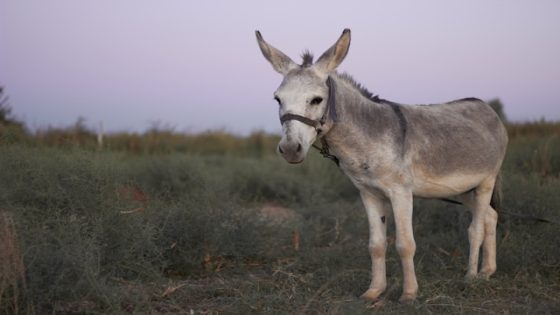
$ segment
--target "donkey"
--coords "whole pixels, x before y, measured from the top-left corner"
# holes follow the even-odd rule
[[[369,250],[372,262],[372,275],[370,287],[361,297],[377,301],[386,288],[386,216],[392,211],[396,228],[396,247],[401,259],[403,274],[403,291],[399,301],[409,303],[416,299],[418,289],[413,260],[416,248],[412,227],[413,197],[446,199],[466,205],[472,213],[472,221],[468,229],[470,247],[467,280],[478,277],[486,279],[496,271],[496,228],[500,196],[499,174],[506,150],[508,139],[505,127],[492,108],[479,99],[467,98],[443,104],[416,106],[398,104],[376,97],[346,74],[338,74],[336,70],[348,53],[351,35],[349,29],[345,29],[339,39],[314,63],[311,53],[304,53],[302,65],[298,65],[282,52],[267,43],[258,30],[256,36],[262,53],[276,71],[283,75],[283,81],[273,95],[279,105],[279,113],[283,134],[277,148],[278,153],[289,163],[299,163],[304,160],[310,148],[318,138],[324,144],[321,152],[334,160],[358,189],[367,213],[369,225]],[[478,269],[480,247],[483,251],[482,266]]]

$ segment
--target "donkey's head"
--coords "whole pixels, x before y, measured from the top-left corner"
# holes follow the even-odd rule
[[[264,56],[272,65],[275,70],[284,76],[283,81],[273,95],[279,106],[279,113],[283,131],[283,135],[278,146],[278,151],[289,163],[299,163],[304,160],[309,148],[314,142],[318,135],[324,135],[330,127],[329,116],[330,106],[334,111],[334,88],[330,82],[329,77],[341,63],[347,54],[350,43],[350,29],[345,29],[336,43],[330,48],[313,64],[311,55],[306,53],[303,57],[303,65],[298,65],[282,52],[265,42],[259,31],[256,31],[257,41]],[[331,96],[329,104],[329,91]]]

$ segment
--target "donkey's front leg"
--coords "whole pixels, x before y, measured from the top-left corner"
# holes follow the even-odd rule
[[[418,288],[415,272],[413,259],[415,254],[416,246],[413,234],[412,220],[413,208],[413,199],[412,192],[405,190],[399,190],[392,193],[390,197],[394,215],[396,230],[396,247],[401,259],[403,274],[403,293],[398,301],[405,303],[410,303],[414,301],[416,297]]]
[[[385,259],[386,255],[386,212],[384,206],[384,202],[382,198],[363,190],[361,192],[361,197],[366,210],[369,224],[369,231],[370,235],[369,242],[369,247],[372,263],[372,279],[369,288],[362,296],[364,298],[370,300],[377,300],[386,288],[386,263]]]

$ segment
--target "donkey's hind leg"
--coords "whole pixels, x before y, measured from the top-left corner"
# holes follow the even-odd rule
[[[483,267],[482,272],[491,274],[495,269],[495,224],[497,216],[494,210],[490,207],[490,203],[495,181],[495,177],[491,177],[486,179],[470,193],[463,195],[461,199],[464,203],[472,211],[472,220],[468,229],[468,233],[470,246],[468,270],[466,276],[467,280],[477,277],[478,273],[478,267],[479,255],[481,246],[484,241],[484,248]]]
[[[486,212],[484,223],[484,231],[483,252],[483,256],[482,265],[480,271],[478,275],[481,278],[488,279],[496,270],[496,228],[498,216],[497,211],[488,204],[488,208]]]

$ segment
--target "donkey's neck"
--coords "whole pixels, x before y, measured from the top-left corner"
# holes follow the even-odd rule
[[[336,107],[338,118],[325,137],[334,154],[338,156],[342,162],[350,156],[354,157],[366,155],[371,156],[373,150],[383,151],[388,150],[401,150],[404,146],[403,122],[404,116],[399,105],[381,100],[366,93],[367,91],[345,76],[333,75],[337,87],[336,94]]]

